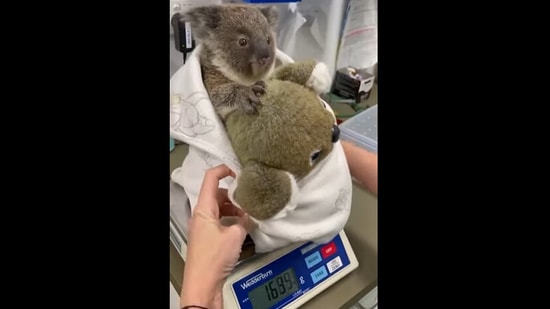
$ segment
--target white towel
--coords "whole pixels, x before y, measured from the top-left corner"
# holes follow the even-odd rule
[[[257,252],[269,252],[293,243],[304,241],[312,241],[319,244],[328,242],[343,229],[349,217],[351,202],[352,181],[341,143],[334,143],[333,151],[305,177],[297,182],[297,190],[287,206],[273,218],[260,221],[252,218],[259,226],[250,233]],[[170,115],[170,136],[189,145],[189,152],[181,166],[173,171],[171,179],[184,188],[192,208],[196,205],[205,170],[223,163],[233,170],[238,178],[241,170],[241,166],[233,150],[225,130],[210,101],[203,83],[199,61],[197,56],[201,46],[197,46],[186,63],[172,77],[170,83],[171,100]],[[233,192],[233,179],[228,177],[220,182],[220,187],[226,188]],[[278,49],[275,56],[284,64],[294,61]]]

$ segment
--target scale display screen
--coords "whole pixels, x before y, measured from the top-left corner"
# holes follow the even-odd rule
[[[253,308],[270,308],[281,300],[292,294],[300,289],[295,272],[293,268],[289,268],[280,274],[274,277],[274,278],[249,292],[248,295]]]

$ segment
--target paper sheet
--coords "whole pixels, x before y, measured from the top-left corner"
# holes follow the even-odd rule
[[[325,63],[329,69],[330,73],[334,76],[337,58],[337,51],[339,46],[343,14],[345,9],[345,0],[303,0],[295,4],[287,4],[280,7],[280,13],[281,19],[278,34],[278,45],[280,49],[297,61],[314,58]]]
[[[338,55],[337,67],[342,68],[348,66],[352,66],[361,69],[368,69],[369,73],[373,73],[374,67],[378,60],[377,57],[377,12],[377,0],[350,0],[347,10],[347,16],[345,22],[343,34],[340,45],[340,49]]]

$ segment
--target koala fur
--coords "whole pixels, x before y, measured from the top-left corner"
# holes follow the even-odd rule
[[[262,7],[243,4],[224,4],[196,7],[191,9],[182,15],[183,20],[190,23],[193,36],[203,47],[199,56],[201,65],[203,82],[217,113],[224,122],[227,115],[238,109],[248,113],[255,113],[260,103],[260,98],[265,92],[265,79],[274,71],[276,46],[276,30],[278,19],[277,10],[273,7]]]
[[[330,85],[330,74],[324,64],[313,61],[304,61],[279,66],[267,83],[266,93],[262,97],[257,113],[251,114],[238,110],[228,115],[226,125],[228,135],[237,156],[242,166],[241,174],[237,178],[233,197],[237,204],[255,219],[264,220],[273,217],[285,207],[297,193],[297,181],[308,175],[319,163],[329,155],[333,148],[333,144],[338,141],[339,131],[333,114],[318,97],[319,93],[327,90]],[[318,90],[315,85],[323,85]]]

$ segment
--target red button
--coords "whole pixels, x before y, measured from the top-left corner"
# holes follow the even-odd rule
[[[334,242],[332,242],[328,244],[321,248],[321,252],[323,259],[335,253],[336,253],[336,247]]]

